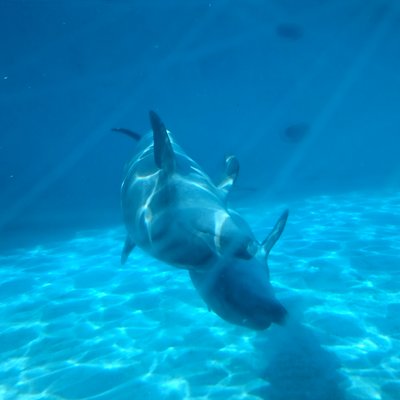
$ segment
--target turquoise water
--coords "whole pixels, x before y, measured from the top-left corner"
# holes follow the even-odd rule
[[[396,0],[273,0],[231,1],[135,0],[48,1],[2,0],[0,8],[0,400],[226,400],[400,400],[400,153],[400,2]],[[287,206],[291,210],[288,223],[270,258],[271,279],[278,298],[291,314],[286,327],[274,326],[262,333],[227,324],[206,308],[185,271],[174,269],[135,249],[124,268],[119,263],[125,233],[119,208],[123,166],[137,150],[134,141],[110,131],[116,127],[128,128],[143,134],[149,130],[148,110],[156,110],[181,147],[216,181],[220,182],[225,156],[234,154],[240,162],[240,173],[231,198],[233,208],[239,207],[261,241]]]
[[[83,231],[68,240],[15,250],[0,257],[0,398],[6,400],[121,399],[233,399],[237,400],[286,399],[300,400],[323,399],[395,400],[400,392],[400,309],[399,288],[400,194],[353,193],[334,196],[315,196],[284,205],[256,203],[241,209],[259,238],[264,237],[285,205],[291,212],[285,232],[270,256],[271,277],[279,297],[292,316],[286,327],[274,326],[264,332],[255,332],[228,324],[207,310],[192,286],[187,273],[158,262],[136,248],[124,268],[118,264],[124,236],[123,228]]]

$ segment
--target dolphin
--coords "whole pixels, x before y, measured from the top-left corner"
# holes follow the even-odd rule
[[[203,270],[213,267],[219,258],[227,255],[241,259],[250,259],[257,253],[257,242],[247,222],[235,211],[227,206],[226,197],[238,174],[239,164],[234,156],[227,157],[224,177],[216,186],[209,177],[194,160],[192,160],[174,140],[158,115],[154,111],[149,111],[152,132],[140,138],[136,154],[127,166],[121,189],[121,198],[123,217],[127,232],[125,243],[121,255],[121,263],[124,264],[133,248],[137,246],[156,258],[177,267],[192,270]],[[114,129],[137,139],[139,135],[125,128]]]
[[[205,271],[190,270],[190,276],[193,283],[198,292],[208,306],[212,310],[223,319],[231,323],[256,330],[263,330],[269,327],[271,323],[282,324],[286,321],[287,312],[283,305],[276,299],[273,288],[270,282],[267,260],[270,251],[280,236],[285,226],[288,216],[288,210],[285,210],[266,239],[259,245],[257,253],[253,258],[245,260],[234,257],[221,257],[212,269]]]
[[[236,180],[239,170],[239,163],[233,155],[225,159],[225,172],[221,181],[215,185],[197,163],[191,159],[175,141],[157,114],[150,110],[151,133],[140,138],[137,153],[127,165],[121,189],[121,203],[127,234],[120,261],[125,264],[129,254],[136,245],[154,257],[179,268],[187,269],[194,286],[209,308],[226,321],[256,330],[267,329],[272,323],[283,324],[288,312],[276,298],[270,281],[267,259],[270,251],[283,232],[288,216],[287,210],[283,213],[266,239],[261,243],[257,241],[246,221],[234,210],[228,206],[226,198]],[[115,129],[137,140],[139,135],[127,129]]]

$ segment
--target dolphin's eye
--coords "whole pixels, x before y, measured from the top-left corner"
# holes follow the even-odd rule
[[[239,258],[248,260],[249,259],[253,258],[257,253],[258,249],[258,243],[251,239],[246,242],[242,243],[242,244],[237,250],[235,253],[235,256],[239,257]]]
[[[247,252],[250,256],[250,258],[252,258],[257,254],[258,248],[258,243],[253,240],[251,240],[247,245]]]

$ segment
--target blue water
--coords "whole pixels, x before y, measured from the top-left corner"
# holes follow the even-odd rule
[[[400,77],[400,6],[396,0],[355,0],[331,2],[314,0],[228,1],[135,1],[41,2],[40,1],[0,1],[0,400],[202,399],[267,400],[396,400],[400,398],[400,194],[399,131]],[[270,256],[271,279],[279,298],[291,314],[288,323],[258,333],[226,323],[207,309],[184,271],[162,264],[135,248],[125,267],[118,264],[125,234],[118,204],[123,167],[136,150],[134,142],[109,130],[114,127],[126,127],[142,133],[149,130],[148,109],[156,109],[183,148],[216,180],[221,174],[225,154],[236,154],[241,164],[240,176],[229,201],[244,214],[258,239],[262,240],[286,206],[291,212],[285,231]]]
[[[400,197],[371,195],[356,192],[336,197],[319,195],[290,205],[294,211],[284,236],[271,257],[270,268],[277,295],[291,312],[291,319],[287,325],[258,333],[228,324],[207,310],[192,286],[186,272],[165,265],[136,250],[126,266],[120,267],[118,262],[123,234],[122,228],[79,232],[75,238],[52,245],[44,245],[22,250],[1,258],[0,392],[3,399],[205,399],[396,399],[399,392],[400,319],[398,291],[399,231],[400,216],[394,219],[392,214],[398,209]],[[263,236],[276,208],[266,208],[258,203],[256,213],[249,209],[243,209],[257,234]]]

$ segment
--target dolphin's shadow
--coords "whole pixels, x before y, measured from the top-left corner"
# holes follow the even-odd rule
[[[318,339],[311,329],[296,321],[290,321],[286,326],[273,328],[266,334],[260,334],[255,344],[255,351],[263,358],[259,361],[261,365],[261,378],[267,381],[269,385],[263,388],[258,395],[264,399],[273,400],[350,400],[345,388],[349,386],[348,378],[340,372],[340,362],[336,355],[323,348]]]

